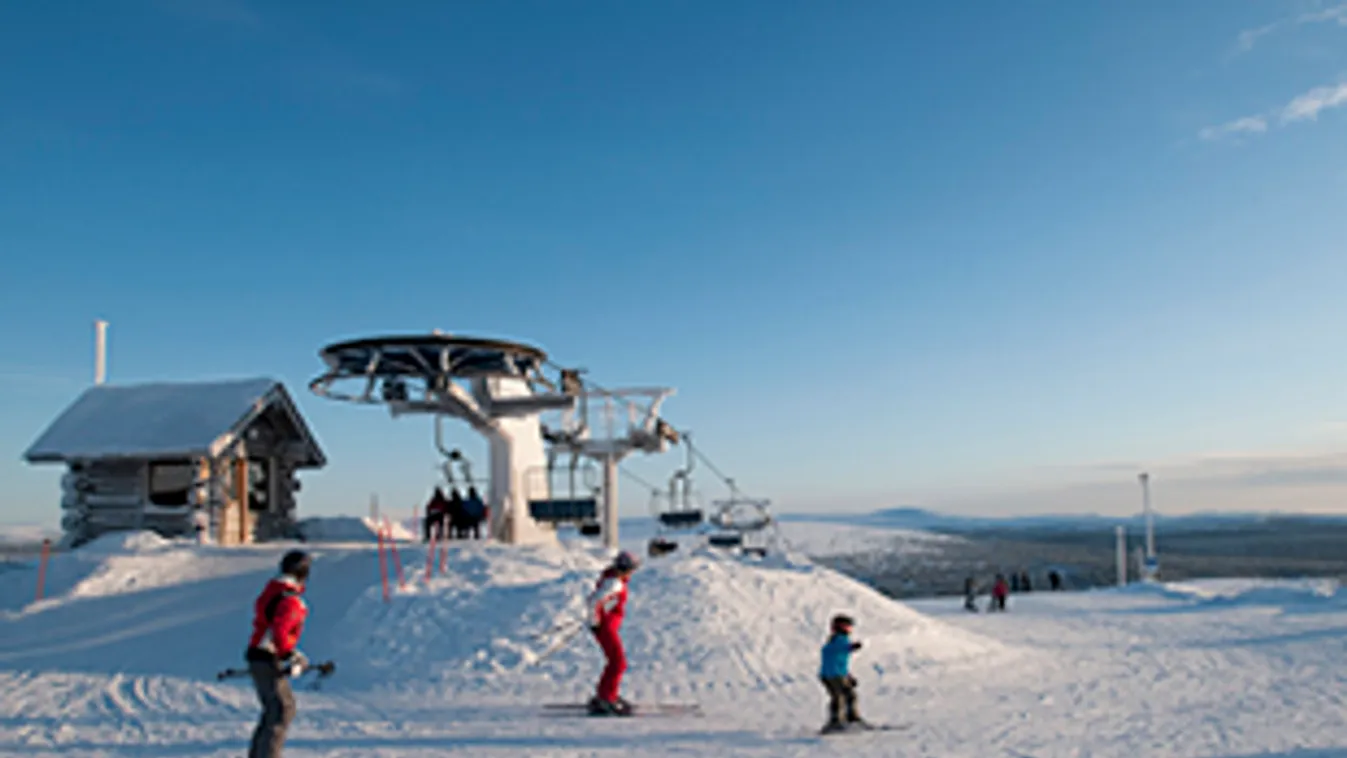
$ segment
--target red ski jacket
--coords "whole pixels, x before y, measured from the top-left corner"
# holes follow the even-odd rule
[[[248,660],[274,660],[287,658],[297,647],[309,609],[301,596],[304,586],[288,575],[271,579],[255,602],[253,631],[249,641]]]
[[[625,612],[625,607],[628,597],[628,582],[615,571],[605,570],[598,581],[595,592],[589,597],[589,623],[591,627],[606,628],[614,632],[621,625]]]

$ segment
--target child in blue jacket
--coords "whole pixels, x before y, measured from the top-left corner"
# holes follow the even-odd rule
[[[854,624],[853,619],[845,615],[838,615],[832,619],[832,634],[822,649],[820,678],[829,695],[829,720],[822,731],[828,732],[844,729],[850,725],[867,726],[857,713],[856,680],[850,673],[849,666],[851,654],[861,648],[861,643],[850,641],[850,634]],[[843,706],[845,706],[845,722],[843,718]]]

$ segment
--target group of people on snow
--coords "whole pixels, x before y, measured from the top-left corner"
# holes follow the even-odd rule
[[[447,498],[441,487],[436,487],[426,506],[423,521],[424,541],[455,539],[467,539],[470,532],[473,539],[480,539],[481,524],[489,519],[489,509],[475,487],[470,486],[466,498],[459,491],[457,487],[452,487]]]
[[[1006,602],[1010,593],[1029,593],[1034,590],[1028,571],[1022,571],[1018,574],[1011,572],[1009,582],[1003,573],[996,573],[989,592],[990,600],[987,608],[988,612],[1004,612],[1007,608]],[[979,592],[979,585],[974,577],[970,576],[965,579],[964,588],[964,608],[971,612],[978,612],[976,599]],[[1052,591],[1062,590],[1062,577],[1058,571],[1053,570],[1047,574]]]
[[[295,550],[286,554],[280,562],[279,575],[269,581],[254,602],[252,631],[244,654],[262,711],[251,739],[248,758],[280,758],[289,727],[297,711],[290,680],[312,666],[298,646],[309,611],[303,597],[313,560],[306,552]],[[601,572],[594,589],[587,597],[585,623],[605,657],[605,664],[587,709],[592,716],[630,716],[635,712],[632,704],[620,696],[621,682],[628,665],[620,633],[629,597],[629,579],[641,563],[631,553],[623,551]],[[826,732],[870,726],[860,718],[857,702],[857,681],[850,671],[850,656],[861,648],[861,643],[850,639],[855,620],[846,615],[836,615],[831,622],[830,635],[822,648],[819,675],[828,697]]]

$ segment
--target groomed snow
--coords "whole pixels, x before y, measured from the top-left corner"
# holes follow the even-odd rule
[[[380,529],[385,524],[384,520],[377,520],[367,517],[336,516],[338,517],[316,517],[302,520],[296,525],[307,542],[377,542]],[[386,524],[389,528],[392,538],[397,541],[414,541],[418,536],[402,521],[387,520]]]
[[[313,617],[303,645],[313,659],[338,658],[339,671],[320,692],[304,692],[286,756],[689,756],[1189,756],[1207,758],[1324,758],[1347,755],[1344,709],[1347,612],[1336,585],[1304,583],[1204,583],[1088,593],[1014,596],[1009,614],[967,615],[956,600],[897,604],[827,569],[779,556],[757,564],[714,554],[687,554],[653,562],[637,574],[625,634],[631,663],[625,692],[634,699],[696,700],[706,716],[617,720],[547,717],[538,704],[586,697],[602,663],[596,647],[583,635],[539,661],[592,582],[602,559],[593,549],[455,545],[449,552],[450,573],[423,583],[423,551],[404,546],[401,555],[409,585],[384,605],[378,583],[377,554],[368,544],[309,544],[317,556],[309,596]],[[290,544],[228,549],[134,538],[53,557],[50,600],[32,605],[32,571],[0,576],[0,602],[14,609],[0,623],[0,756],[236,756],[242,753],[257,708],[246,682],[214,682],[216,669],[239,664],[253,597]],[[824,698],[814,674],[828,616],[840,610],[855,614],[864,648],[853,659],[864,713],[875,721],[911,723],[905,732],[818,738]]]

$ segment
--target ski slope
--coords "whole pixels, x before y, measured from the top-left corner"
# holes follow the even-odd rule
[[[1331,582],[1212,582],[1078,594],[1016,596],[1007,615],[966,614],[956,600],[897,604],[830,570],[784,555],[753,563],[709,552],[655,560],[635,576],[624,634],[631,663],[624,690],[634,700],[697,701],[706,715],[608,720],[547,715],[540,704],[586,698],[603,663],[597,647],[582,634],[544,656],[575,614],[603,559],[589,547],[515,549],[481,544],[458,545],[449,551],[449,572],[424,581],[423,549],[404,544],[400,555],[408,584],[383,603],[376,551],[363,542],[308,545],[316,558],[309,596],[313,616],[303,646],[313,659],[337,658],[340,670],[320,691],[302,691],[287,756],[734,756],[1197,756],[1211,758],[1347,756],[1343,661],[1347,648],[1347,595]],[[234,756],[241,755],[257,711],[246,682],[214,682],[214,671],[239,663],[251,601],[288,545],[223,548],[170,543],[144,535],[122,535],[52,559],[47,600],[32,604],[33,571],[0,575],[0,756]],[[839,610],[853,614],[865,647],[853,660],[864,714],[874,721],[910,723],[906,731],[817,737],[825,698],[814,676],[828,618]]]

